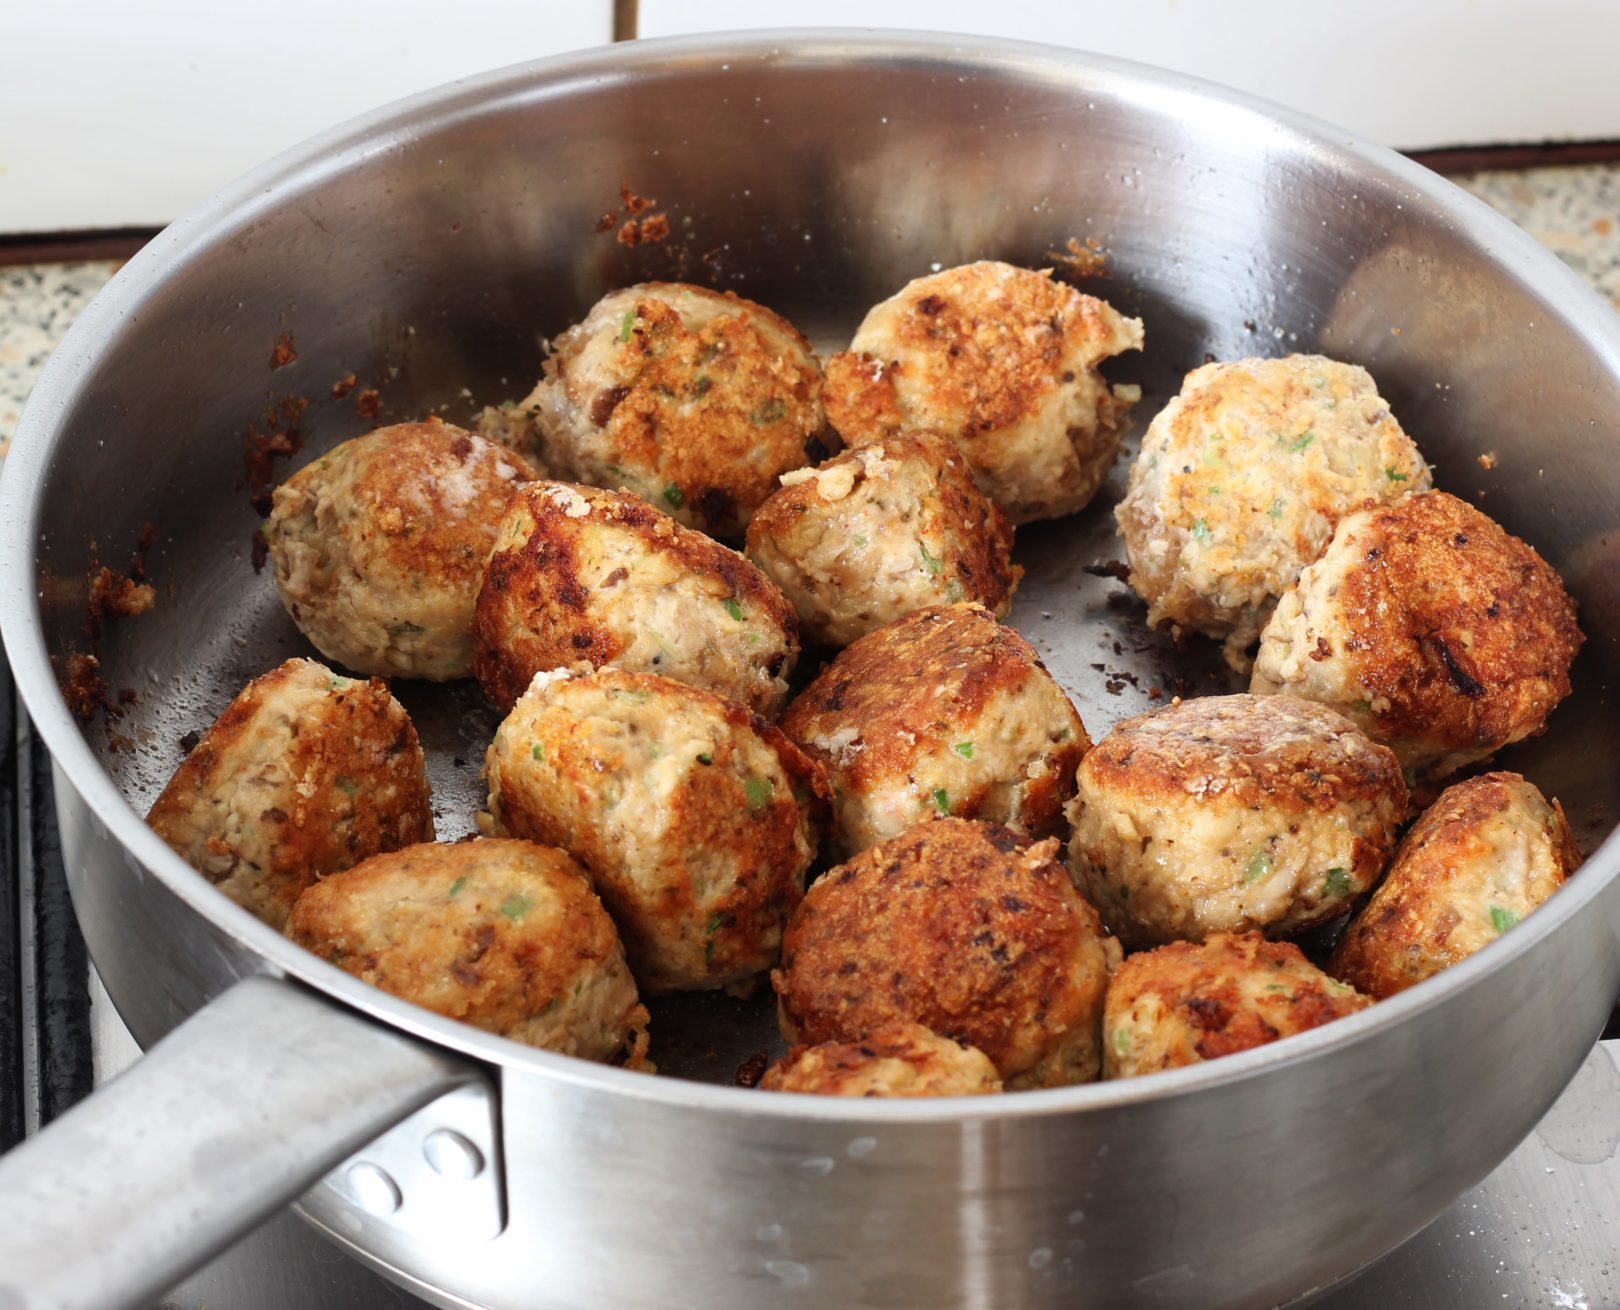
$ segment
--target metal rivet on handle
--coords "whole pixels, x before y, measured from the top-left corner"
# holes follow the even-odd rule
[[[483,1155],[476,1145],[459,1133],[448,1129],[439,1129],[428,1135],[423,1144],[423,1154],[434,1171],[444,1178],[461,1181],[472,1180],[482,1173],[485,1163]]]
[[[403,1199],[399,1187],[387,1172],[373,1163],[362,1161],[351,1166],[343,1176],[347,1189],[355,1202],[368,1212],[379,1217],[391,1215],[399,1209]]]

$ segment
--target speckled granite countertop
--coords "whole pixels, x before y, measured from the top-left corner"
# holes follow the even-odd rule
[[[1620,309],[1620,164],[1540,168],[1461,175],[1453,179],[1519,224],[1554,251]],[[118,262],[99,261],[67,264],[23,265],[0,269],[0,457],[17,424],[34,379],[76,315],[117,270]]]

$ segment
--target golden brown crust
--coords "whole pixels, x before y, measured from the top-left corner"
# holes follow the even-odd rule
[[[634,1064],[645,1041],[645,1011],[638,1003],[616,929],[580,867],[563,852],[524,841],[491,839],[451,844],[428,843],[377,856],[318,882],[298,897],[285,932],[295,942],[364,981],[448,1017],[527,1043],[603,1060],[628,1044]]]
[[[1106,303],[1053,279],[1049,271],[1018,270],[1017,317],[986,314],[975,295],[950,295],[939,279],[921,279],[885,334],[893,352],[918,352],[925,373],[913,385],[925,386],[935,407],[962,415],[961,440],[971,453],[972,444],[1031,415],[1062,382],[1063,360],[1114,336],[1113,313]],[[904,420],[896,398],[895,377],[906,369],[864,353],[845,352],[828,359],[826,401],[829,420],[848,442],[863,443],[898,432]],[[965,268],[949,271],[959,277],[969,271]]]
[[[847,351],[827,361],[825,401],[829,421],[850,445],[862,445],[916,428],[939,430],[958,444],[981,486],[1006,509],[1015,524],[1077,511],[1089,500],[1114,460],[1135,388],[1110,389],[1096,373],[1097,362],[1126,349],[1141,348],[1141,323],[1123,318],[1107,304],[1053,280],[1050,273],[984,260],[917,279],[869,313]]]
[[[766,544],[795,566],[796,581],[816,596],[816,611],[846,609],[851,589],[842,573],[817,579],[808,558],[830,533],[851,564],[876,548],[869,564],[888,564],[865,518],[878,516],[872,497],[887,503],[896,548],[937,604],[968,600],[1004,615],[1023,570],[1012,562],[1013,526],[1004,511],[979,490],[963,457],[949,440],[929,432],[886,437],[880,445],[845,452],[818,466],[814,473],[796,472],[757,511],[749,525],[746,549],[755,558]],[[824,628],[842,633],[844,624],[811,624],[825,640]],[[889,621],[902,615],[873,596]],[[871,587],[894,585],[888,578],[868,578]],[[846,526],[842,520],[853,514],[861,517]],[[910,483],[922,484],[913,494]]]
[[[610,371],[595,380],[609,384],[589,397],[585,410],[562,421],[543,403],[540,424],[585,424],[601,436],[590,443],[609,453],[603,461],[570,450],[568,439],[547,431],[545,451],[563,471],[585,482],[627,477],[656,504],[706,532],[728,539],[740,538],[753,511],[775,488],[777,475],[826,455],[821,373],[802,334],[774,311],[735,295],[683,284],[647,283],[613,294],[607,300],[628,303],[622,319],[598,325],[600,304],[587,321],[592,329],[559,340],[559,354],[547,368],[582,402],[589,387],[573,378],[572,349],[587,348],[590,334],[610,332],[613,339],[599,342],[597,354]]]
[[[941,1037],[914,1023],[899,1022],[884,1025],[859,1041],[795,1047],[765,1073],[758,1086],[763,1090],[854,1097],[916,1097],[989,1094],[1002,1091],[1002,1082],[992,1063],[982,1052]]]
[[[783,730],[825,766],[838,792],[851,798],[878,792],[895,778],[918,777],[919,762],[931,756],[949,760],[967,746],[966,760],[983,761],[990,752],[961,737],[1008,698],[1021,696],[1034,682],[1047,684],[1059,717],[1037,725],[1038,749],[1009,756],[1001,776],[978,776],[951,791],[937,808],[959,818],[996,817],[1036,837],[1054,833],[1061,827],[1063,806],[1074,790],[1075,770],[1091,745],[1081,720],[1027,641],[978,605],[960,604],[922,609],[849,645],[790,705],[782,720]],[[1013,814],[985,813],[1010,782],[1019,786]],[[827,744],[858,741],[858,751]]]
[[[587,663],[599,668],[638,659],[631,646],[644,635],[645,619],[616,606],[613,589],[627,582],[630,563],[607,569],[595,567],[609,557],[648,561],[660,571],[659,587],[666,589],[679,577],[716,617],[726,608],[770,634],[761,642],[756,627],[736,627],[737,658],[726,662],[734,676],[715,688],[768,713],[781,706],[780,682],[791,670],[797,652],[798,616],[778,588],[745,558],[699,532],[684,527],[629,493],[554,482],[535,482],[518,491],[507,508],[476,600],[474,674],[493,703],[510,710],[537,672]],[[695,683],[672,668],[656,670]],[[758,642],[757,654],[744,643],[751,637]]]
[[[929,821],[836,867],[811,886],[784,936],[781,967],[772,973],[785,1035],[793,1042],[859,1041],[888,1023],[905,1019],[984,1052],[1011,1084],[1057,1085],[1095,1078],[1100,1055],[1096,1041],[1109,958],[1096,912],[1075,890],[1057,857],[1056,840],[1035,843],[998,825],[944,818]]]
[[[636,975],[647,992],[730,985],[758,973],[774,959],[782,926],[798,902],[830,795],[824,771],[774,726],[731,700],[657,676],[611,670],[555,679],[530,689],[498,731],[486,760],[491,807],[506,832],[565,849],[588,870],[619,925]]]
[[[1098,789],[1120,789],[1138,796],[1153,794],[1223,796],[1233,805],[1272,808],[1286,813],[1329,812],[1348,802],[1365,800],[1387,805],[1395,816],[1404,812],[1407,794],[1398,763],[1390,750],[1368,743],[1353,723],[1327,707],[1291,696],[1268,697],[1241,695],[1199,697],[1120,722],[1087,754],[1083,767]]]
[[[279,929],[300,892],[320,875],[344,869],[375,854],[434,837],[424,757],[413,725],[382,680],[357,681],[339,677],[314,661],[292,659],[249,683],[212,725],[177,770],[147,815],[148,822],[182,857],[239,902]]]
[[[1391,996],[1445,969],[1501,935],[1550,896],[1583,861],[1559,802],[1548,799],[1518,774],[1493,771],[1447,788],[1407,831],[1385,879],[1340,938],[1327,967],[1333,975],[1376,998]]]
[[[1202,943],[1175,942],[1129,956],[1110,978],[1104,1021],[1107,1076],[1111,1078],[1144,1074],[1235,1054],[1299,1033],[1367,1008],[1373,1001],[1320,972],[1293,943],[1269,941],[1259,933],[1213,933]]]
[[[1570,693],[1569,669],[1583,640],[1573,602],[1556,572],[1533,549],[1468,504],[1442,491],[1414,494],[1355,520],[1364,563],[1343,577],[1338,603],[1345,619],[1344,645],[1370,706],[1371,734],[1380,740],[1417,735],[1437,750],[1493,750],[1539,729],[1555,705]]]

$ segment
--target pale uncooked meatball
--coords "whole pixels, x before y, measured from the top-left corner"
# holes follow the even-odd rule
[[[1142,321],[1124,317],[1102,301],[1053,280],[1050,270],[1037,271],[985,260],[916,279],[867,314],[847,351],[827,361],[827,416],[847,443],[859,446],[917,429],[942,433],[958,443],[982,489],[1006,510],[1015,524],[1078,512],[1089,502],[1113,465],[1138,387],[1109,385],[1096,368],[1103,360],[1143,345]]]
[[[647,1014],[640,1002],[614,925],[579,866],[562,851],[524,841],[496,839],[446,844],[426,843],[383,854],[321,880],[303,892],[293,909],[285,932],[294,942],[374,986],[438,1013],[525,1044],[601,1062],[622,1054],[638,1068],[645,1057]]]
[[[350,680],[308,659],[292,659],[250,682],[198,741],[150,810],[146,821],[178,854],[236,902],[280,930],[295,900],[318,876],[343,870],[376,854],[434,838],[424,756],[409,717],[380,679]]]
[[[1314,967],[1293,943],[1267,941],[1260,933],[1213,933],[1202,943],[1175,942],[1129,956],[1110,979],[1105,1008],[1105,1078],[1125,1078],[1189,1065],[1248,1050],[1305,1031],[1367,1008],[1373,1001]]]
[[[838,648],[920,608],[960,601],[977,602],[1004,618],[1022,570],[1010,560],[1014,532],[1004,513],[978,489],[961,453],[937,435],[894,436],[840,455],[813,470],[797,470],[782,476],[782,487],[753,516],[747,538],[748,555],[780,587],[797,610],[808,638]]]
[[[989,1094],[1002,1091],[1002,1081],[993,1064],[980,1050],[937,1035],[915,1023],[899,1022],[883,1025],[859,1041],[826,1043],[796,1048],[767,1071],[759,1085],[762,1090],[854,1097],[924,1097]]]
[[[920,610],[849,645],[790,705],[782,720],[783,730],[826,767],[834,789],[837,851],[847,856],[904,832],[920,819],[940,814],[994,821],[1037,837],[1059,832],[1064,801],[1073,793],[1075,770],[1090,743],[1077,711],[1026,641],[980,606],[964,604]]]
[[[719,693],[771,718],[780,712],[798,650],[796,612],[774,584],[742,556],[694,530],[682,527],[631,494],[552,482],[530,484],[513,498],[502,521],[477,600],[474,672],[493,703],[508,710],[537,672],[584,663],[655,673]]]
[[[386,427],[341,444],[302,469],[276,490],[264,535],[282,603],[307,638],[326,657],[360,673],[444,680],[465,677],[472,671],[474,600],[502,512],[516,485],[535,475],[519,456],[489,440],[436,420]]]
[[[1418,983],[1491,943],[1548,899],[1579,866],[1582,858],[1561,808],[1518,774],[1499,772],[1480,776],[1449,787],[1407,832],[1387,876],[1341,937],[1328,966],[1332,974],[1380,1000]]]
[[[1177,624],[1226,641],[1228,660],[1240,669],[1277,599],[1326,545],[1338,521],[1365,500],[1388,501],[1431,485],[1428,469],[1364,369],[1312,354],[1208,364],[1188,374],[1178,395],[1152,420],[1130,473],[1128,493],[1115,511],[1130,565],[1130,585],[1148,604],[1149,625]]]
[[[776,729],[734,702],[659,676],[604,670],[589,674],[541,673],[500,727],[485,759],[491,813],[506,833],[561,847],[586,867],[619,926],[635,974],[647,993],[724,987],[751,979],[776,961],[783,927],[802,896],[804,875],[816,851],[828,789],[823,772]]]
[[[544,458],[561,478],[631,491],[685,524],[725,539],[740,539],[754,510],[774,491],[779,474],[824,458],[829,451],[822,410],[822,373],[803,336],[780,315],[734,294],[681,283],[647,283],[612,292],[596,304],[583,321],[554,340],[543,379],[524,405],[534,413]]]
[[[1108,973],[1119,958],[1118,945],[1104,935],[1095,910],[1075,890],[1058,859],[1060,845],[1055,839],[1034,842],[999,825],[939,818],[918,824],[901,836],[863,852],[815,881],[787,929],[780,968],[773,972],[783,1034],[790,1043],[858,1042],[894,1021],[909,1021],[984,1052],[1010,1090],[1075,1084],[1097,1078],[1101,1065],[1101,1021]]]
[[[1076,881],[1128,948],[1204,938],[1211,933],[1260,929],[1279,935],[1327,921],[1341,914],[1378,879],[1395,846],[1395,830],[1405,814],[1407,793],[1396,758],[1330,709],[1297,698],[1236,695],[1189,700],[1118,724],[1082,760],[1069,816],[1073,827],[1069,864]]]
[[[1541,729],[1554,706],[1571,692],[1569,669],[1582,641],[1573,603],[1556,572],[1530,547],[1471,506],[1441,491],[1355,512],[1341,522],[1327,550],[1283,597],[1262,636],[1251,688],[1258,693],[1286,692],[1330,705],[1394,751],[1413,780],[1439,779]]]

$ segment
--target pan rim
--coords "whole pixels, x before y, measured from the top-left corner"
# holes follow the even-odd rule
[[[1035,43],[946,34],[853,29],[772,29],[666,38],[530,61],[447,84],[358,116],[293,147],[229,184],[147,244],[82,313],[39,378],[0,476],[0,629],[20,695],[58,773],[132,860],[251,955],[261,971],[292,978],[396,1030],[513,1072],[692,1111],[872,1125],[979,1122],[1109,1110],[1197,1094],[1373,1039],[1470,989],[1474,981],[1536,946],[1596,900],[1620,872],[1620,829],[1610,832],[1570,884],[1507,937],[1419,986],[1327,1027],[1221,1060],[1126,1080],[1020,1093],[1013,1097],[854,1102],[823,1096],[757,1097],[749,1089],[642,1075],[523,1046],[446,1018],[384,993],[307,953],[216,891],[162,842],[124,797],[72,717],[52,672],[36,602],[33,567],[46,465],[59,421],[75,391],[77,372],[94,362],[107,334],[163,288],[173,268],[226,238],[283,189],[295,190],[389,147],[402,133],[436,132],[463,115],[478,116],[514,99],[556,96],[582,81],[601,83],[750,60],[793,66],[930,60],[992,75],[1012,66],[1031,79],[1138,100],[1220,109],[1257,130],[1284,130],[1317,151],[1338,151],[1380,183],[1409,193],[1429,214],[1459,230],[1569,325],[1607,371],[1620,379],[1620,318],[1560,260],[1483,203],[1401,155],[1314,117],[1207,81],[1133,62]]]

